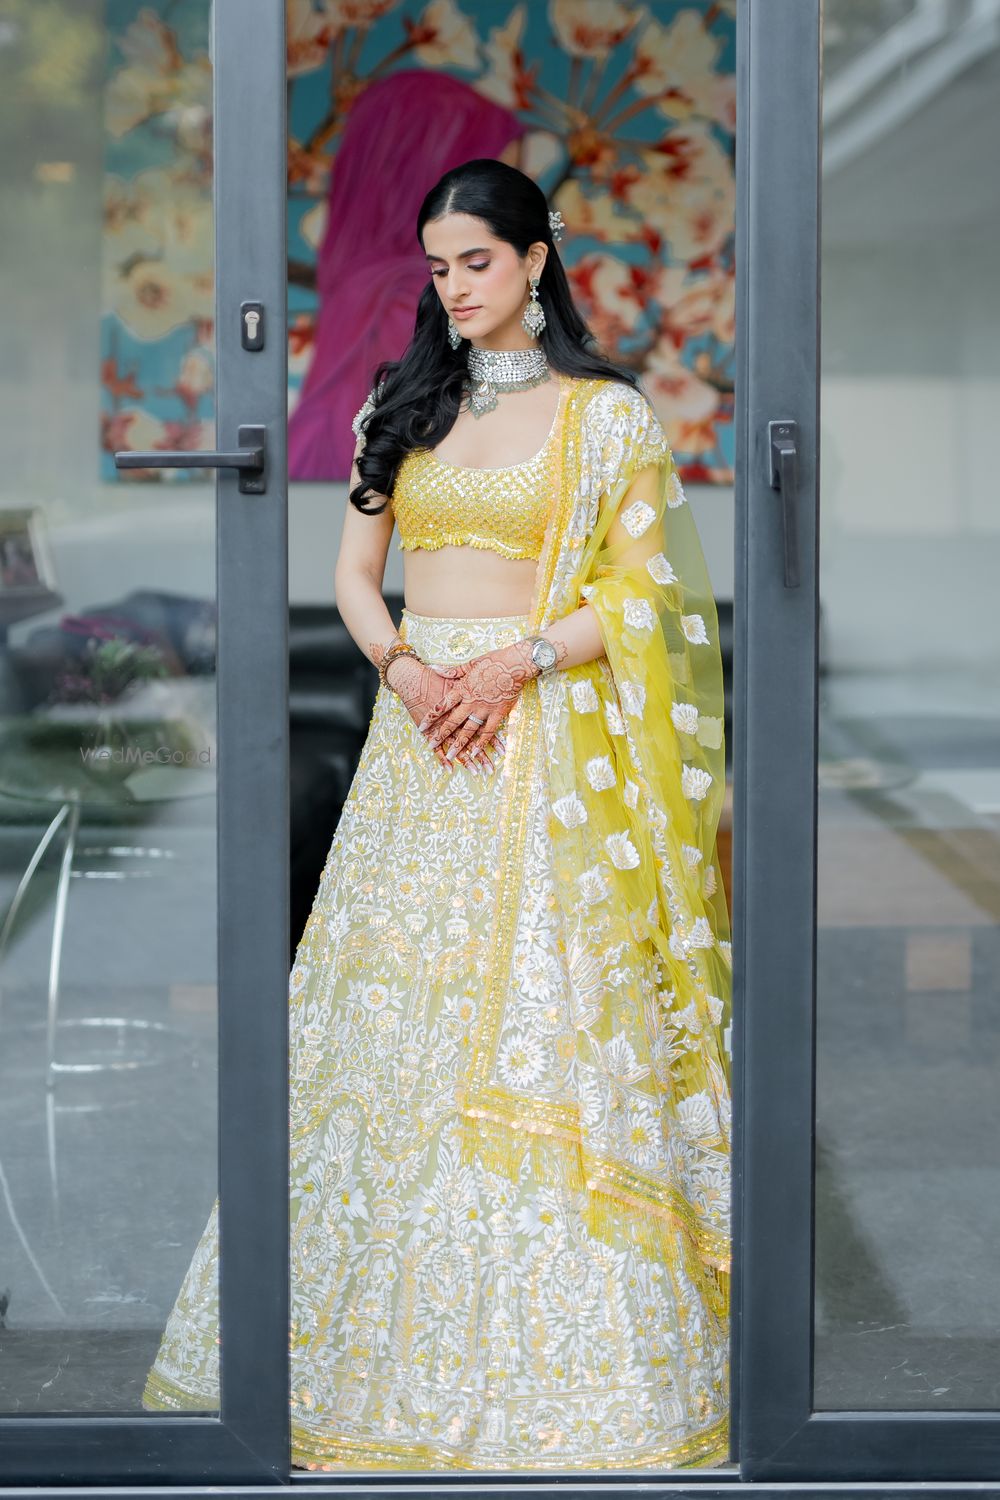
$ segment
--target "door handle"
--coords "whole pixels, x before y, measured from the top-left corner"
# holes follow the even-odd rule
[[[113,452],[114,462],[118,469],[169,467],[234,468],[239,471],[239,493],[260,494],[265,492],[267,448],[267,431],[264,425],[251,424],[238,426],[238,449],[233,451],[161,451],[142,452],[126,450]]]
[[[771,488],[781,491],[784,564],[784,587],[798,587],[800,583],[798,531],[798,425],[796,421],[785,420],[768,422]]]

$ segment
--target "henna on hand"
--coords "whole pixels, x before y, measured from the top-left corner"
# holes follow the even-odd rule
[[[455,669],[468,696],[474,697],[481,703],[501,702],[506,697],[512,701],[518,695],[526,679],[540,675],[531,658],[530,642],[521,640],[511,646],[484,653],[461,664]],[[430,714],[421,728],[428,729],[455,705],[446,700]],[[569,648],[565,642],[557,639],[551,642],[556,651],[556,666],[565,661]]]
[[[402,653],[390,662],[385,675],[387,685],[399,696],[414,722],[418,727],[431,706],[439,701],[450,685],[448,675],[452,669],[448,668],[438,669],[423,662],[414,654]],[[444,765],[450,765],[443,750],[433,746],[438,759]]]
[[[493,770],[493,763],[485,748],[516,701],[525,683],[539,673],[531,658],[529,642],[521,640],[509,646],[485,653],[461,665],[458,677],[451,691],[424,723],[430,744],[436,749],[446,740],[450,741],[447,753],[449,760],[461,755],[464,764],[474,763],[481,753]]]
[[[377,641],[369,643],[369,655],[372,661],[376,666],[380,665],[382,658],[391,647],[402,639],[397,631],[388,643],[384,643]]]
[[[496,766],[486,747],[503,752],[506,744],[500,728],[527,681],[540,675],[531,657],[531,642],[521,640],[448,668],[430,668],[411,655],[401,655],[392,660],[385,676],[391,687],[398,692],[440,762],[450,769],[456,761],[474,769]],[[565,659],[568,649],[565,642],[556,640],[557,663]]]
[[[483,704],[498,704],[516,699],[525,683],[538,675],[538,670],[531,658],[528,642],[519,641],[497,651],[485,653],[466,664],[461,681],[468,695]]]
[[[472,769],[480,769],[474,757],[491,738],[512,704],[512,699],[490,706],[468,697],[459,682],[451,685],[440,700],[425,715],[418,728],[426,733],[428,741],[435,753],[444,752],[446,764],[460,763]],[[471,741],[477,729],[476,746],[469,754]],[[486,754],[485,759],[491,769],[495,768],[493,760]],[[426,730],[429,724],[437,724],[437,730]],[[460,678],[462,671],[460,667],[454,670]]]

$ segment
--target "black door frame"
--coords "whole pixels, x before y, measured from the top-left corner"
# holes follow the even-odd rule
[[[285,1481],[288,1473],[288,1332],[287,1245],[288,1115],[287,1036],[288,816],[286,450],[287,393],[285,39],[285,0],[214,0],[212,14],[216,323],[216,394],[218,447],[235,450],[240,423],[266,425],[268,457],[264,494],[241,494],[237,470],[216,470],[218,649],[218,906],[221,1411],[218,1415],[0,1416],[0,1484],[30,1486],[182,1484]],[[241,349],[239,304],[247,298],[265,304],[266,347],[258,353]],[[140,503],[155,505],[155,489]]]
[[[97,1485],[117,1497],[217,1494],[235,1497],[287,1492],[291,1485],[319,1496],[479,1490],[500,1497],[584,1492],[708,1497],[821,1493],[879,1500],[919,1478],[922,1492],[938,1496],[996,1494],[1000,1418],[982,1414],[812,1412],[817,476],[818,475],[820,0],[739,0],[738,71],[736,545],[733,871],[734,1073],[733,1429],[743,1468],[673,1474],[288,1474],[288,867],[285,0],[213,0],[216,165],[217,410],[219,447],[238,447],[236,427],[252,422],[266,424],[269,453],[266,494],[240,495],[235,471],[217,471],[218,604],[219,603],[219,1129],[222,1408],[219,1416],[0,1417],[0,1495],[70,1495]],[[799,548],[803,580],[797,589],[784,588],[780,499],[770,483],[767,423],[775,418],[799,422]],[[263,301],[268,333],[261,353],[241,350],[238,327],[241,300]]]
[[[734,964],[740,975],[738,1000],[741,1212],[740,1231],[740,1458],[743,1477],[751,1481],[924,1481],[1000,1480],[1000,1413],[819,1411],[813,1409],[814,1204],[818,658],[818,538],[822,0],[748,0],[744,7],[743,182],[738,231],[742,316],[738,316],[738,369],[745,397],[738,402],[737,533],[738,586],[735,733]],[[782,498],[772,486],[768,422],[789,420],[798,423],[798,538],[801,578],[798,588],[784,584]]]

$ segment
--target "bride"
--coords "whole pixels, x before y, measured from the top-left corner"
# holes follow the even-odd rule
[[[573,303],[555,244],[562,222],[533,180],[510,165],[484,157],[450,170],[426,195],[415,226],[429,274],[403,358],[380,365],[354,426],[358,441],[335,579],[337,606],[355,642],[379,668],[380,684],[364,748],[291,969],[291,1458],[306,1469],[602,1470],[718,1463],[728,1455],[729,926],[714,844],[725,783],[722,674],[715,607],[698,538],[663,430],[634,377],[602,356]],[[217,1204],[174,1304],[143,1399],[149,1409],[209,1408],[218,1401]],[[405,606],[397,633],[380,593],[394,526],[404,553]]]

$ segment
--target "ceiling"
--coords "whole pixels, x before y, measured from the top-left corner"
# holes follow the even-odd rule
[[[868,45],[845,53],[842,37],[830,54],[841,65],[824,71],[823,239],[826,247],[921,242],[926,236],[967,238],[980,234],[1000,261],[1000,0],[972,0],[963,6],[925,0]],[[827,11],[838,17],[840,2],[828,0]]]

